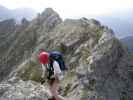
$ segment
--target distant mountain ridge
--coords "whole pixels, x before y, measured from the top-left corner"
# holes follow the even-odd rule
[[[1,21],[14,18],[17,22],[20,22],[22,18],[25,18],[29,20],[33,19],[37,14],[38,13],[34,10],[30,8],[17,8],[13,10],[11,10],[1,5],[0,6],[0,21]]]
[[[130,36],[126,37],[120,40],[128,47],[129,52],[133,53],[133,36]]]
[[[116,34],[117,37],[119,38],[123,38],[129,36],[133,36],[132,31],[133,33],[133,27],[132,29],[133,24],[132,17],[133,17],[132,12],[133,14],[132,9],[126,9],[126,10],[119,12],[121,11],[118,11],[107,14],[99,16],[95,16],[94,18],[98,19],[102,24],[106,25],[111,28],[113,29]],[[30,8],[19,8],[12,10],[9,9],[1,5],[0,6],[0,21],[12,18],[14,18],[18,21],[16,22],[20,22],[23,17],[24,17],[29,20],[35,17],[37,13],[37,12]]]
[[[8,17],[11,16],[11,14],[10,10],[5,7],[1,5],[0,6],[0,21],[3,20],[10,18]]]
[[[132,9],[127,9],[123,11],[118,11],[110,13],[105,15],[97,16],[96,19],[97,19],[103,24],[108,26],[113,29],[116,34],[117,37],[119,38],[123,38],[129,36],[133,36],[133,27],[132,29],[133,23],[132,19],[133,17],[133,13]]]

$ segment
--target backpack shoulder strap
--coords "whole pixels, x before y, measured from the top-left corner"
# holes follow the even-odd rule
[[[47,68],[47,74],[48,72],[47,77],[49,80],[54,73],[53,64],[53,63],[51,60],[50,63]]]

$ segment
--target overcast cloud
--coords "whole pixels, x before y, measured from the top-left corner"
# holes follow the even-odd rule
[[[133,6],[133,0],[0,0],[0,4],[8,8],[13,9],[22,7],[27,8],[32,8],[40,12],[44,10],[45,8],[50,7],[54,9],[56,11],[62,16],[60,17],[67,18],[75,17],[88,16],[92,16],[101,15],[115,11],[121,11],[125,9],[132,8]]]

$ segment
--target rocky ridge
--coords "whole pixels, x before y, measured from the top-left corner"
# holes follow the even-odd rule
[[[129,57],[129,55],[126,49],[122,44],[115,36],[113,31],[107,27],[102,25],[97,21],[93,19],[89,20],[85,18],[77,19],[67,19],[63,22],[57,13],[50,8],[48,8],[36,18],[26,24],[25,27],[20,26],[14,33],[14,35],[9,39],[14,39],[13,41],[3,55],[2,59],[0,59],[0,69],[1,67],[0,75],[1,75],[0,79],[2,82],[0,86],[0,100],[10,100],[8,93],[13,99],[11,100],[42,100],[42,98],[47,99],[45,92],[46,82],[43,86],[39,85],[41,77],[41,67],[38,61],[38,50],[43,47],[46,51],[59,50],[64,54],[64,58],[66,63],[69,68],[68,72],[66,74],[64,79],[61,83],[60,93],[69,100],[133,100],[133,92],[132,94],[133,88],[133,76],[132,72],[133,66]],[[10,79],[18,77],[17,81],[13,80],[10,83]],[[34,87],[38,86],[36,91]],[[15,90],[19,91],[21,92],[15,92]],[[36,80],[36,83],[32,82]],[[34,97],[35,99],[31,98]]]

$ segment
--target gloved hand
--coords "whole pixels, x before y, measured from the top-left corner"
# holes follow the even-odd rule
[[[41,76],[40,80],[41,84],[45,83],[45,78],[42,78]]]

